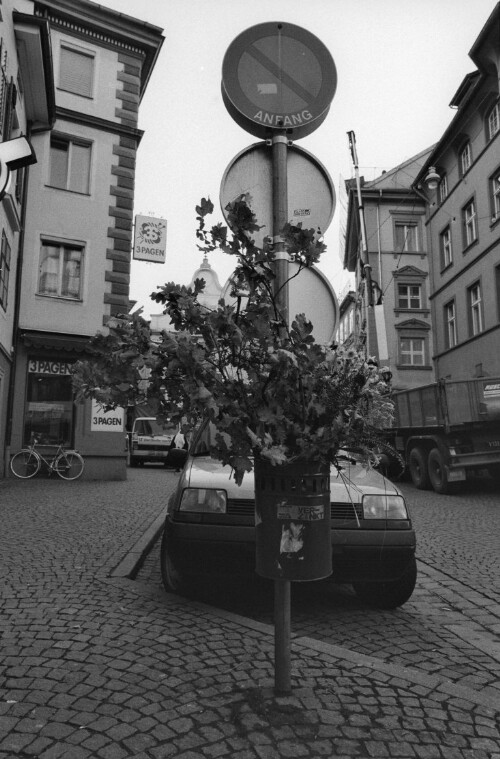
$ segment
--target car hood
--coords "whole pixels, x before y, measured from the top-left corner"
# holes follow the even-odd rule
[[[219,461],[207,456],[189,457],[184,470],[180,487],[225,489],[229,498],[240,499],[252,499],[254,495],[254,480],[253,471],[245,474],[241,486],[236,485],[232,468],[228,466],[222,466]],[[342,469],[331,466],[330,487],[330,500],[337,503],[348,502],[360,502],[363,494],[370,493],[393,494],[400,494],[400,490],[395,485],[374,469],[366,469],[359,464],[353,464],[347,461],[341,463]]]

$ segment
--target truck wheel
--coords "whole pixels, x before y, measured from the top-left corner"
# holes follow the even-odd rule
[[[129,462],[131,467],[138,467],[139,465],[137,458],[130,456],[130,460]]]
[[[449,483],[446,468],[444,457],[438,448],[435,448],[430,451],[428,459],[428,468],[431,485],[435,492],[442,494],[448,494],[453,492],[457,489],[455,483]]]
[[[416,559],[414,557],[411,563],[403,575],[398,580],[383,582],[360,582],[352,584],[356,594],[363,602],[372,607],[382,609],[394,609],[404,604],[411,596],[416,585],[417,573]]]
[[[417,488],[423,490],[431,488],[431,482],[429,476],[427,461],[427,457],[425,449],[419,447],[415,447],[410,451],[409,458],[409,468],[412,481]]]

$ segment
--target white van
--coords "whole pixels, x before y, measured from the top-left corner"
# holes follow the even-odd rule
[[[174,437],[178,431],[178,425],[160,421],[153,417],[139,417],[134,420],[130,437],[130,466],[134,467],[145,464],[143,462],[159,462],[167,466],[169,465],[168,458],[171,445]]]

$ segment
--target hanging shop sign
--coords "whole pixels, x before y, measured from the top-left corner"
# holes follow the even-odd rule
[[[106,412],[101,405],[94,399],[92,400],[91,419],[91,431],[106,431],[104,432],[114,431],[123,432],[124,428],[124,409],[120,407]]]
[[[287,130],[294,139],[306,136],[315,130],[325,119],[336,90],[337,80],[336,68],[330,52],[317,37],[303,28],[284,22],[271,22],[253,26],[242,33],[231,43],[224,57],[222,69],[222,94],[225,105],[232,118],[243,128],[255,136],[263,138],[277,130]]]
[[[166,243],[167,223],[165,219],[147,216],[137,215],[135,218],[134,235],[133,258],[137,260],[141,260],[158,263],[165,263],[166,257]]]

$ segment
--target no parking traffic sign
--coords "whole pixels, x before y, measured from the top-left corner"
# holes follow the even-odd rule
[[[236,122],[253,135],[264,138],[276,130],[288,130],[294,138],[304,137],[314,131],[326,117],[336,89],[337,77],[334,61],[325,45],[311,33],[300,27],[282,22],[271,22],[254,26],[241,33],[230,45],[224,57],[222,69],[222,96],[227,109]]]

